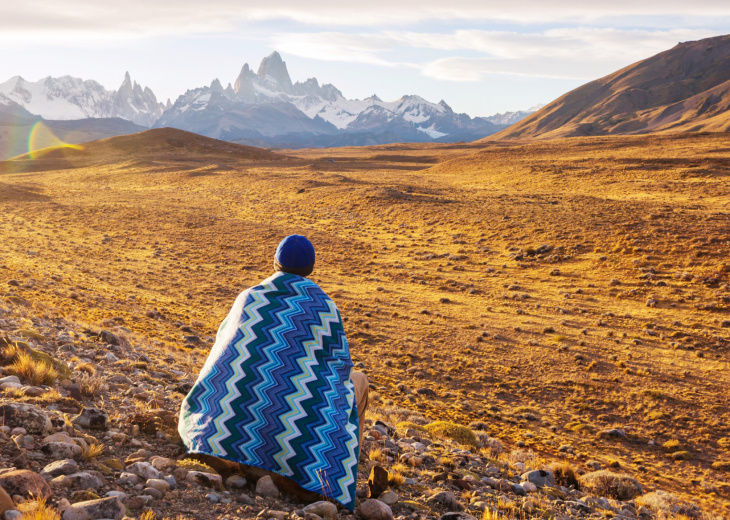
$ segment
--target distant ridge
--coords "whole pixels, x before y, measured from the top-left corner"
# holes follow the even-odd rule
[[[201,162],[216,161],[226,163],[233,163],[243,161],[279,161],[287,157],[266,150],[206,137],[194,133],[172,128],[162,128],[85,143],[81,149],[69,147],[53,147],[35,151],[32,155],[24,154],[7,161],[0,162],[0,173],[11,173],[88,167],[93,166],[124,163],[130,160],[151,164],[158,160],[167,163],[179,161],[191,165]]]
[[[696,41],[680,43],[673,48],[580,87],[564,95],[522,120],[484,140],[515,139],[542,139],[577,136],[606,135],[624,135],[665,132],[726,131],[730,128],[730,40],[730,34]]]

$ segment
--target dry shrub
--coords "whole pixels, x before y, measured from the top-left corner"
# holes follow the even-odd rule
[[[504,452],[504,448],[502,443],[499,439],[492,437],[484,431],[478,431],[474,432],[476,437],[479,441],[482,447],[488,451],[491,457],[495,458],[499,455]]]
[[[553,463],[550,467],[554,474],[556,484],[566,487],[570,487],[571,486],[576,489],[580,489],[580,484],[574,469],[569,462]]]
[[[81,459],[85,461],[92,460],[102,455],[105,450],[105,446],[102,444],[96,443],[92,443],[82,448]]]
[[[17,509],[22,513],[22,520],[60,520],[61,516],[55,509],[47,504],[45,500],[28,500],[18,505]]]
[[[387,459],[387,457],[380,448],[374,448],[370,450],[369,455],[369,459],[378,462],[385,462]]]
[[[696,519],[702,518],[703,515],[701,510],[697,505],[684,502],[682,502],[676,495],[659,490],[657,491],[648,493],[636,499],[637,504],[652,510],[660,517],[671,518],[675,518],[681,515],[689,518]]]
[[[579,480],[581,487],[586,491],[592,494],[623,501],[632,499],[643,493],[643,489],[640,483],[632,477],[626,474],[620,474],[605,470],[601,470],[584,474]]]
[[[84,377],[79,378],[78,382],[81,388],[82,394],[91,397],[97,396],[104,389],[105,385],[105,380],[100,376],[84,374]]]
[[[95,367],[90,363],[81,363],[75,367],[75,370],[80,372],[85,373],[91,376],[95,375],[96,371]]]
[[[424,426],[430,435],[436,438],[448,439],[452,439],[460,444],[473,446],[474,448],[478,448],[479,444],[473,432],[468,428],[451,422],[443,421],[437,421]]]
[[[418,424],[414,422],[407,421],[403,421],[396,424],[396,430],[399,432],[405,433],[408,429],[412,429],[420,432],[427,433],[426,428],[422,425]]]
[[[541,458],[532,450],[526,450],[518,449],[510,452],[505,458],[508,463],[513,464],[519,462],[524,463],[527,468],[536,468],[541,466]]]
[[[55,368],[51,364],[47,364],[45,361],[37,360],[25,352],[21,352],[16,355],[15,360],[7,369],[7,372],[15,375],[21,379],[35,386],[40,385],[51,385],[58,379],[59,375]]]
[[[389,486],[395,489],[399,487],[404,484],[405,478],[403,474],[399,471],[395,470],[391,467],[391,471],[388,472],[388,482]]]

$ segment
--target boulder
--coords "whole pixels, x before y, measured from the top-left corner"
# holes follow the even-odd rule
[[[33,405],[21,403],[7,403],[0,406],[0,415],[3,419],[3,424],[11,428],[18,427],[24,427],[29,434],[43,434],[51,432],[53,429],[52,424],[50,419],[43,410]]]
[[[120,520],[126,515],[126,508],[117,496],[76,503],[69,506],[63,513],[63,520],[97,520],[101,519]]]
[[[15,509],[15,505],[13,501],[6,491],[0,486],[0,514],[4,514],[6,511]]]
[[[555,485],[555,481],[553,472],[549,471],[541,470],[534,470],[528,472],[521,475],[521,480],[524,482],[530,482],[539,488],[546,487],[552,487]]]
[[[141,477],[145,479],[156,479],[161,478],[160,472],[156,469],[148,462],[137,462],[132,464],[127,467],[127,472],[132,473]]]
[[[378,498],[388,487],[388,471],[378,465],[377,465],[372,468],[368,479],[369,495],[370,498]]]
[[[358,516],[365,520],[393,520],[393,514],[391,508],[381,501],[373,499],[368,499],[360,504],[360,505],[357,509]]]
[[[61,442],[47,442],[41,446],[40,451],[50,458],[57,459],[70,459],[80,457],[82,453],[82,448],[75,443]]]
[[[25,498],[50,499],[53,495],[52,491],[46,480],[37,473],[27,470],[11,470],[0,473],[0,486],[11,496],[19,495]]]
[[[241,475],[231,475],[226,479],[225,484],[226,488],[235,489],[242,489],[246,486],[247,482],[246,478]]]

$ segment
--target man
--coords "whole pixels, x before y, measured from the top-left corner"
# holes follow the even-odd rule
[[[196,382],[182,404],[179,432],[189,453],[212,456],[268,471],[288,478],[306,490],[333,498],[350,510],[354,508],[357,467],[368,398],[368,380],[364,374],[352,371],[352,364],[341,318],[335,305],[319,286],[307,278],[314,268],[315,252],[311,242],[303,236],[292,235],[283,239],[276,250],[273,275],[239,295],[217,333],[216,341]]]

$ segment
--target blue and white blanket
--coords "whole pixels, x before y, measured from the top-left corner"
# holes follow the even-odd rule
[[[336,500],[351,511],[354,507],[358,458],[358,415],[353,385],[350,379],[352,364],[340,315],[333,301],[313,282],[297,275],[279,272],[240,294],[218,331],[215,344],[195,384],[182,404],[179,432],[189,452],[210,455],[272,471],[289,478],[304,488]]]

